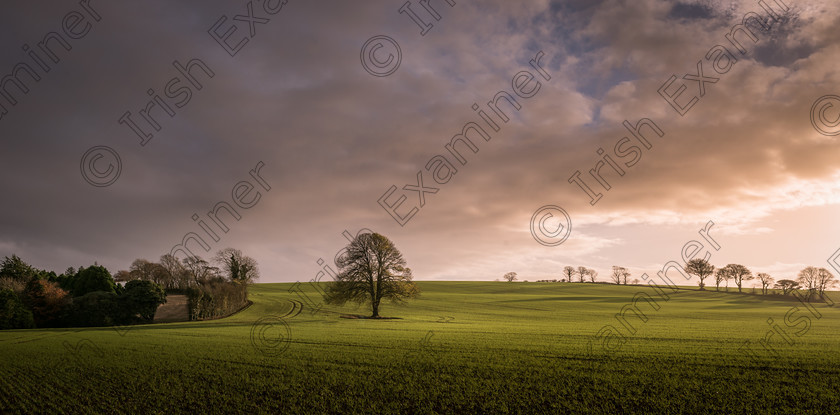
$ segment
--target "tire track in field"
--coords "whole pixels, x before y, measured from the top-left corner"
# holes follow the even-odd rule
[[[286,313],[282,315],[278,315],[277,317],[282,319],[287,318],[293,318],[297,316],[302,312],[303,308],[303,303],[297,300],[291,300],[287,300],[292,304],[292,308]]]

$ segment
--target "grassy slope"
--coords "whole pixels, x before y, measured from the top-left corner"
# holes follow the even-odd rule
[[[583,284],[439,282],[419,282],[424,295],[405,306],[384,305],[383,314],[403,319],[382,321],[339,319],[338,313],[366,313],[365,308],[335,308],[313,315],[305,308],[300,314],[280,320],[276,317],[296,312],[286,284],[262,284],[252,287],[253,306],[233,317],[214,321],[135,326],[122,331],[113,328],[0,331],[0,413],[19,410],[116,412],[167,411],[330,412],[334,413],[463,412],[614,413],[618,412],[769,413],[770,409],[790,413],[829,413],[840,411],[840,309],[818,305],[822,318],[811,318],[811,328],[791,346],[776,342],[780,355],[753,362],[737,352],[745,339],[757,343],[769,329],[768,316],[778,321],[798,302],[711,292],[686,291],[675,294],[656,311],[648,312],[648,323],[629,318],[637,330],[620,351],[608,356],[598,349],[590,355],[585,345],[604,324],[618,325],[613,317],[637,292],[646,288]],[[286,328],[291,331],[290,341],[276,341]]]

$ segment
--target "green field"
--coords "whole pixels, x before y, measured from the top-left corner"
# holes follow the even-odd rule
[[[339,318],[340,314],[365,314],[369,310],[352,306],[326,309],[313,315],[289,290],[290,284],[259,284],[251,287],[252,306],[235,316],[220,320],[110,328],[13,330],[0,332],[0,413],[175,413],[553,413],[840,413],[840,306],[816,305],[817,319],[796,300],[683,289],[653,309],[640,302],[648,322],[626,314],[635,331],[618,351],[607,352],[596,342],[589,352],[595,334],[605,325],[621,326],[614,317],[640,291],[657,297],[650,288],[593,284],[472,282],[417,282],[423,294],[402,307],[383,303],[382,315],[401,319],[373,320]],[[771,338],[776,356],[757,345],[770,329],[767,319],[772,317],[793,344],[776,335]],[[792,318],[808,316],[791,329],[782,322],[792,306],[801,308]],[[751,358],[738,349],[749,339],[755,355]]]

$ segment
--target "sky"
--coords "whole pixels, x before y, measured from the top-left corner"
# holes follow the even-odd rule
[[[830,267],[829,260],[840,248],[840,170],[835,162],[840,152],[840,3],[833,1],[598,0],[468,1],[460,0],[402,1],[84,1],[9,2],[0,16],[0,137],[0,190],[0,256],[16,254],[35,266],[57,271],[98,262],[116,273],[138,258],[154,260],[183,244],[193,253],[210,259],[220,248],[236,247],[259,262],[262,282],[304,282],[315,278],[358,231],[373,230],[392,239],[418,280],[495,280],[512,271],[522,280],[559,279],[564,265],[591,267],[607,282],[612,265],[628,267],[634,278],[655,274],[666,264],[692,254],[719,266],[736,262],[779,279],[794,277],[803,266]]]

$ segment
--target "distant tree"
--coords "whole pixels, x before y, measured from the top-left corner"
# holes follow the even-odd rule
[[[820,268],[818,272],[816,283],[816,287],[817,291],[822,298],[824,298],[826,288],[833,286],[838,282],[830,271],[824,268]]]
[[[639,284],[640,280],[638,279],[633,279],[632,284],[637,285]]]
[[[716,287],[716,291],[719,291],[719,287],[722,281],[727,281],[727,285],[728,284],[728,280],[730,277],[728,275],[728,271],[730,271],[726,268],[717,268],[714,274]]]
[[[597,271],[593,269],[589,269],[587,274],[590,280],[590,282],[596,282],[596,279],[598,275],[598,273]]]
[[[26,283],[38,273],[33,267],[26,263],[19,257],[13,254],[11,257],[6,256],[0,263],[0,278],[8,278],[25,283]]]
[[[150,281],[163,286],[168,286],[173,285],[172,276],[165,267],[158,263],[152,262],[145,259],[137,259],[130,265],[130,271],[133,280],[141,280]]]
[[[809,266],[802,269],[798,274],[796,281],[800,283],[800,287],[807,290],[807,299],[810,300],[817,290],[819,274],[819,270],[817,267]]]
[[[159,285],[150,281],[140,280],[135,280],[127,283],[125,287],[125,291],[121,297],[121,299],[128,314],[133,315],[139,314],[142,319],[148,322],[153,321],[157,309],[160,304],[166,303],[166,294],[163,288]]]
[[[617,266],[612,266],[612,272],[610,276],[612,280],[615,284],[620,284],[623,277],[626,282],[626,277],[624,277],[624,273],[630,275],[625,267]]]
[[[577,270],[577,274],[579,278],[579,282],[581,283],[585,282],[585,280],[589,272],[589,269],[583,266],[579,266]]]
[[[227,248],[219,251],[214,258],[218,265],[223,275],[231,281],[248,284],[252,283],[259,278],[259,273],[256,260],[243,254],[239,249]]]
[[[121,270],[114,273],[113,278],[115,282],[120,283],[124,283],[135,279],[133,275],[129,271],[125,270]]]
[[[87,268],[81,267],[72,284],[72,294],[77,297],[95,291],[102,291],[115,293],[115,283],[109,271],[103,266],[95,265]]]
[[[184,267],[184,271],[189,278],[194,284],[199,285],[210,280],[219,275],[219,269],[211,265],[205,260],[198,256],[189,256],[191,257],[184,258],[182,262]]]
[[[27,284],[23,298],[24,303],[32,312],[35,323],[37,327],[52,327],[60,324],[63,318],[70,300],[68,292],[62,289],[56,282],[52,282],[40,279],[32,279]]]
[[[565,266],[563,270],[563,274],[566,278],[565,277],[565,281],[572,282],[576,273],[576,271],[574,267],[570,266]]]
[[[160,264],[167,274],[169,283],[163,287],[168,288],[174,288],[185,289],[189,287],[191,282],[191,278],[181,261],[180,261],[174,256],[170,254],[165,254],[160,257]]]
[[[791,292],[799,288],[800,286],[799,282],[792,280],[787,279],[783,279],[776,282],[775,287],[782,290],[783,295],[787,296]]]
[[[503,279],[507,281],[508,282],[512,282],[517,280],[518,279],[517,274],[516,272],[509,272],[505,274],[504,273]]]
[[[766,273],[757,273],[756,276],[757,278],[760,282],[762,286],[762,293],[763,295],[767,295],[767,293],[768,289],[773,282],[773,278],[768,274]]]
[[[689,261],[686,266],[685,270],[688,274],[696,276],[699,278],[699,286],[700,290],[704,290],[705,285],[704,280],[713,274],[715,270],[714,266],[709,263],[704,259],[700,258],[696,258]]]
[[[754,279],[754,277],[749,269],[742,265],[738,264],[728,264],[723,268],[728,269],[726,275],[733,279],[736,284],[738,288],[739,293],[742,292],[742,285],[743,281]]]
[[[31,312],[25,307],[22,301],[17,293],[9,289],[0,289],[0,330],[5,329],[23,329],[35,327],[33,316]]]
[[[337,263],[339,272],[334,281],[329,284],[324,296],[327,303],[340,305],[350,301],[361,303],[369,301],[371,305],[373,318],[379,317],[380,300],[387,298],[397,303],[418,296],[419,291],[412,279],[412,273],[401,253],[387,237],[377,233],[364,233],[357,236],[347,247],[346,254],[339,257]]]

